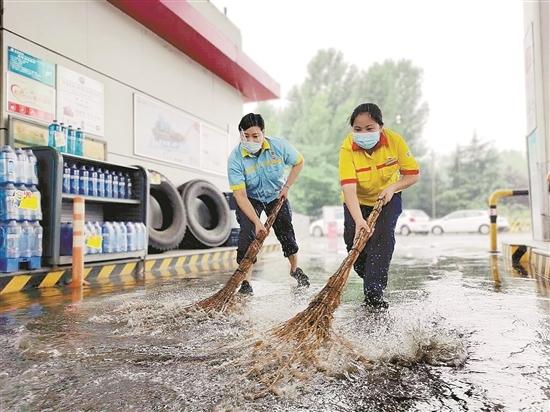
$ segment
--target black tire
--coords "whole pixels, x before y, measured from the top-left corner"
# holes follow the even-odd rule
[[[179,248],[195,248],[216,247],[224,244],[230,236],[232,223],[229,205],[223,193],[215,186],[209,182],[202,180],[193,180],[186,183],[178,188],[187,214],[187,230]]]
[[[161,184],[150,184],[150,194],[154,199],[151,205],[151,211],[148,219],[149,241],[149,246],[153,252],[171,250],[177,248],[185,234],[187,220],[183,203],[177,189],[165,176],[161,175]],[[157,204],[161,212],[161,219],[159,223]]]
[[[149,195],[149,207],[148,226],[153,228],[159,231],[162,227],[163,222],[162,209],[160,205],[153,195]]]
[[[400,230],[400,234],[404,236],[407,236],[411,234],[411,231],[409,227],[405,225],[403,225]]]
[[[323,231],[321,227],[315,226],[312,232],[312,233],[314,237],[322,237],[323,235]]]
[[[478,228],[478,232],[485,235],[489,233],[489,225],[484,225],[486,224],[482,225]]]
[[[431,229],[432,234],[437,235],[442,235],[444,233],[443,228],[439,226],[436,226]]]

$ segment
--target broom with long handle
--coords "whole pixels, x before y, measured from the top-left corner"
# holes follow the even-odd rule
[[[255,396],[261,396],[269,391],[276,392],[275,388],[278,383],[294,378],[302,378],[306,375],[305,371],[312,367],[318,370],[323,369],[322,362],[324,357],[319,357],[319,351],[322,347],[336,350],[342,358],[347,354],[357,362],[368,363],[368,360],[354,350],[351,344],[333,332],[332,325],[334,313],[341,301],[341,297],[352,267],[361,252],[372,235],[383,205],[383,200],[378,200],[367,220],[368,230],[362,229],[355,240],[351,250],[338,269],[329,279],[327,283],[311,302],[307,308],[287,321],[270,329],[263,340],[252,342],[252,356],[241,358],[241,362],[248,369],[247,376],[255,376],[263,385],[265,389]]]
[[[261,248],[285,200],[282,196],[277,202],[264,225],[266,231],[259,233],[248,248],[246,253],[238,267],[223,288],[213,295],[192,305],[191,308],[200,309],[207,312],[225,312],[231,307],[234,302],[234,296],[237,289],[245,278]]]

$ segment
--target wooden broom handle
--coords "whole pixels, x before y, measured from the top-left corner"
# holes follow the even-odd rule
[[[268,216],[268,218],[264,225],[265,229],[265,234],[259,233],[261,234],[257,236],[256,240],[262,242],[267,236],[278,215],[278,214],[284,203],[286,199],[287,198],[281,197],[280,197],[271,212]]]
[[[370,231],[363,229],[359,232],[359,234],[354,241],[352,248],[349,253],[348,256],[352,261],[354,263],[360,253],[364,248],[366,244],[372,235],[379,215],[384,205],[383,203],[383,199],[378,199],[373,208],[367,219],[367,226],[369,227]]]

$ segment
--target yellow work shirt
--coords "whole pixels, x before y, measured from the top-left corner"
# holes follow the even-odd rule
[[[357,196],[361,205],[373,206],[382,190],[399,180],[400,175],[419,175],[419,167],[417,161],[412,155],[404,139],[398,133],[383,127],[379,141],[371,154],[353,142],[352,132],[348,134],[345,138],[340,149],[339,160],[339,171],[340,181],[342,186],[353,183],[357,184]]]

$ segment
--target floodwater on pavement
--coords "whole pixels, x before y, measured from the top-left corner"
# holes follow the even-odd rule
[[[345,251],[340,239],[308,238],[301,240],[301,266],[313,282],[306,292],[295,290],[295,281],[288,276],[288,265],[278,252],[266,256],[256,265],[252,280],[255,295],[241,300],[241,310],[234,315],[209,319],[184,316],[183,307],[218,290],[232,273],[224,272],[143,282],[137,285],[110,285],[86,289],[82,301],[74,303],[69,290],[52,289],[2,296],[0,304],[0,411],[129,410],[201,411],[206,410],[297,411],[415,410],[438,411],[550,410],[550,297],[545,282],[505,271],[501,256],[499,271],[492,271],[485,235],[399,237],[386,294],[390,307],[387,311],[373,312],[362,305],[362,281],[352,272],[334,320],[334,329],[373,363],[373,367],[350,374],[314,374],[300,384],[255,399],[249,393],[248,377],[230,358],[246,356],[244,343],[302,310],[344,259]]]

